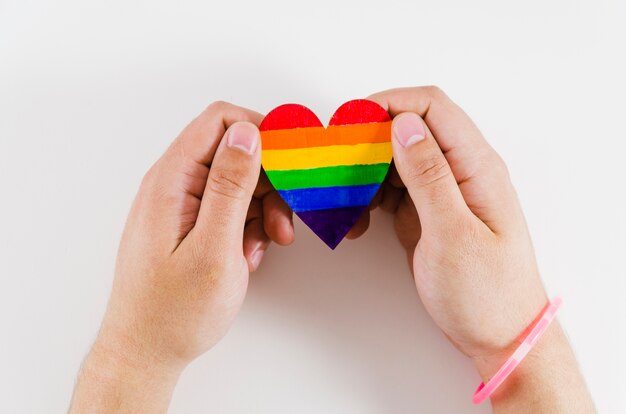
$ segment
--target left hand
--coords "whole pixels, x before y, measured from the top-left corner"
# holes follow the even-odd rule
[[[84,412],[86,408],[119,411],[145,412],[165,410],[178,375],[189,362],[213,346],[228,330],[240,308],[246,292],[249,273],[257,268],[271,240],[283,245],[291,243],[294,237],[291,212],[261,172],[261,142],[257,126],[263,118],[261,114],[219,101],[211,105],[185,129],[145,176],[131,210],[120,245],[112,293],[99,335],[83,366],[73,399],[72,412]]]

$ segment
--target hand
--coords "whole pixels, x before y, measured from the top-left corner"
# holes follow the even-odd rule
[[[239,310],[246,292],[249,272],[257,268],[271,239],[282,245],[292,243],[294,235],[290,210],[260,172],[261,146],[257,126],[263,118],[260,114],[225,103],[213,103],[188,126],[145,176],[128,218],[119,250],[113,289],[99,335],[82,369],[73,400],[72,411],[83,412],[86,407],[95,408],[99,400],[101,410],[138,411],[165,411],[178,374],[190,361],[213,346],[227,331]]]
[[[470,118],[437,87],[424,87],[391,90],[373,95],[368,98],[380,104],[394,117],[392,146],[395,164],[374,203],[395,214],[395,228],[400,241],[407,253],[420,298],[429,314],[457,348],[472,359],[481,375],[486,379],[495,372],[516,347],[521,335],[547,303],[548,299],[540,278],[531,242],[523,214],[504,162],[488,144]],[[527,359],[514,373],[523,379],[525,370],[532,370],[532,383],[543,377],[540,369],[565,372],[567,381],[558,385],[570,390],[564,394],[556,393],[546,400],[551,406],[526,405],[530,412],[558,412],[561,408],[569,412],[588,412],[592,406],[569,347],[558,325],[554,323],[528,359],[541,360],[544,366],[537,370]],[[500,409],[513,401],[516,410],[524,412],[518,401],[509,398],[515,394],[504,386],[494,398],[500,398]],[[537,392],[525,393],[534,399],[553,388],[559,377],[548,371],[549,386],[542,382]],[[366,229],[369,218],[365,214],[349,236],[356,237]],[[507,380],[509,385],[516,383],[514,378]],[[576,398],[568,398],[574,392],[580,395]],[[529,381],[522,381],[528,391]]]
[[[395,227],[399,238],[408,255],[421,299],[429,313],[460,350],[472,358],[484,358],[508,348],[539,312],[548,300],[540,279],[527,227],[504,163],[461,109],[436,88],[417,88],[391,91],[374,95],[369,98],[389,110],[394,119],[392,130],[395,168],[384,185],[379,203],[384,209],[395,213]]]

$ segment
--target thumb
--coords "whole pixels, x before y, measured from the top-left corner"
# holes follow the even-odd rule
[[[439,146],[423,120],[416,113],[406,112],[394,117],[392,128],[393,138],[392,142],[394,161],[398,172],[415,206],[419,216],[423,231],[433,230],[455,226],[460,215],[464,215],[469,211],[447,160]]]
[[[236,122],[228,128],[221,141],[211,164],[196,223],[197,228],[204,237],[212,241],[219,240],[220,249],[242,244],[243,235],[246,217],[253,193],[258,181],[261,163],[260,150],[260,135],[258,129],[254,124],[247,122]]]

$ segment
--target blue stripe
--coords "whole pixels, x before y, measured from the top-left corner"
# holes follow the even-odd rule
[[[359,206],[368,206],[381,184],[379,183],[365,185],[328,187],[320,188],[308,188],[288,190],[279,190],[278,192],[291,208],[295,212],[329,209]]]

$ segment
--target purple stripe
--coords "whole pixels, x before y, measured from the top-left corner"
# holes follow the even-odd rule
[[[333,250],[338,245],[363,213],[367,207],[365,206],[359,206],[355,207],[349,207],[320,210],[302,211],[296,213],[302,220],[309,227]]]

